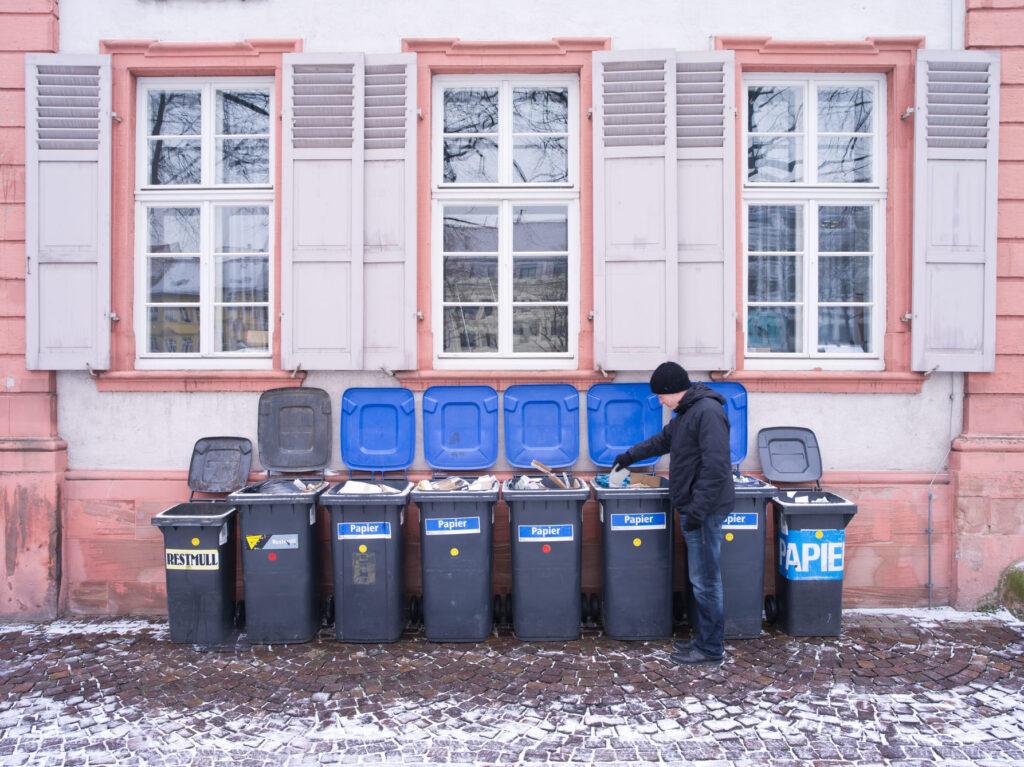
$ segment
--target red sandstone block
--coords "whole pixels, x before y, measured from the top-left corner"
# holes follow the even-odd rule
[[[1024,8],[1024,0],[967,0],[967,11],[978,9],[999,8]]]
[[[0,127],[0,164],[7,165],[25,165],[25,132],[24,127]]]
[[[997,296],[996,305],[997,315],[1009,317],[1016,316],[1024,316],[1024,279],[1016,278],[1002,278],[997,280]]]
[[[5,30],[0,40],[0,49],[7,51],[48,52],[57,50],[59,29],[58,21],[55,15],[47,14],[15,13],[4,13],[0,19],[0,25]]]
[[[0,241],[0,279],[23,279],[25,275],[25,254],[23,242],[12,242]]]
[[[977,496],[962,496],[957,499],[956,517],[955,521],[958,533],[982,532],[987,529],[990,515],[990,501],[987,497]]]
[[[1001,123],[999,133],[999,158],[1001,162],[1005,161],[1024,160],[1024,125],[1013,123]]]
[[[1024,317],[998,317],[996,325],[996,348],[997,354],[1024,354]]]
[[[999,238],[1012,239],[1024,239],[1024,201],[1012,200],[1000,200],[998,207],[997,233]]]
[[[1006,201],[1024,200],[1024,162],[1010,161],[1004,161],[999,164],[998,173],[998,195],[1001,205]]]
[[[965,27],[965,37],[968,47],[1018,46],[1024,37],[1024,12],[1017,8],[1008,9],[974,9],[967,16]]]
[[[1008,85],[1024,83],[1024,51],[1017,49],[1002,49],[1001,54],[1001,80],[1003,84],[1000,111],[1002,121],[1020,121],[1006,117],[1004,108],[1007,98]]]
[[[133,541],[129,542],[111,538],[102,539],[94,537],[87,539],[65,539],[66,561],[65,575],[68,584],[76,584],[88,581],[116,581],[137,580],[151,569],[163,573],[162,547],[155,543]]]
[[[25,323],[24,318],[0,318],[0,354],[20,355],[25,353]]]
[[[65,606],[69,612],[75,615],[108,615],[109,587],[106,582],[98,581],[80,581],[67,587],[66,596],[67,603]]]
[[[998,498],[992,500],[990,509],[991,517],[991,532],[1002,535],[1024,535],[1024,494],[1014,498]],[[1021,559],[1024,559],[1024,549],[1019,552]]]
[[[0,127],[24,127],[25,123],[25,109],[24,92],[15,90],[0,90]]]
[[[25,241],[25,227],[24,204],[0,204],[0,241]]]
[[[1010,240],[998,240],[997,273],[998,277],[1024,277],[1024,241]]]
[[[25,317],[25,280],[13,279],[2,279],[0,283],[0,317]]]
[[[25,203],[25,167],[21,165],[0,165],[0,201],[7,203]]]
[[[24,54],[20,53],[0,52],[0,88],[9,89],[23,90],[25,85]]]
[[[1024,434],[1024,396],[1004,396],[996,394],[973,394],[965,400],[964,429],[966,433],[999,436],[1014,436]]]
[[[0,399],[8,400],[10,405],[9,427],[4,435],[12,438],[35,438],[52,434],[56,431],[56,399],[53,395],[33,394],[0,394]]]
[[[46,371],[28,371],[25,367],[25,358],[23,353],[15,355],[0,355],[0,381],[3,385],[6,393],[48,393],[54,390],[53,373]]]
[[[975,607],[980,599],[993,591],[1002,572],[1010,565],[1019,560],[1024,547],[1024,535],[998,535],[987,533],[961,536],[958,546],[958,557],[956,561],[956,582],[957,590],[954,603],[959,609],[970,609]]]
[[[0,473],[0,545],[6,553],[3,587],[0,591],[0,618],[19,620],[53,618],[57,605],[57,575],[58,563],[57,518],[59,475],[55,473],[26,474]]]
[[[132,500],[105,500],[98,499],[89,501],[71,500],[66,502],[64,519],[65,539],[85,540],[107,538],[118,538],[126,542],[134,540],[135,526],[135,508]]]
[[[165,577],[162,570],[159,574],[159,580],[136,580],[112,581],[109,585],[109,607],[112,615],[131,615],[148,616],[166,614],[166,600]]]

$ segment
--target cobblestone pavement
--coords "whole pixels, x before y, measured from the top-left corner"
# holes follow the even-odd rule
[[[0,626],[0,764],[235,765],[346,763],[432,764],[595,763],[835,764],[1024,764],[1024,626],[1006,617],[946,612],[847,613],[843,638],[798,640],[773,631],[756,640],[730,643],[728,661],[719,667],[675,668],[667,658],[668,643],[623,643],[588,632],[580,642],[522,644],[504,632],[477,645],[434,645],[413,632],[396,645],[344,646],[326,636],[308,645],[247,647],[227,653],[206,653],[167,642],[165,624],[145,621],[58,622],[47,626]]]

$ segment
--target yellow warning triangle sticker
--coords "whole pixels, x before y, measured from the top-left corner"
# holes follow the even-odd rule
[[[261,534],[257,535],[247,535],[246,540],[249,546],[250,550],[255,549],[257,545],[261,542],[264,536]]]

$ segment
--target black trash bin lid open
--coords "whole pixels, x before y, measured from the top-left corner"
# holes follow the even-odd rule
[[[263,467],[270,471],[291,472],[322,471],[329,463],[331,451],[331,403],[329,394],[320,388],[275,388],[263,393],[259,401],[258,430],[259,455]]]
[[[763,429],[758,433],[757,444],[763,474],[770,482],[799,483],[818,482],[822,474],[822,462],[819,448],[815,434],[810,429],[801,427],[772,427]]]
[[[193,448],[188,477],[189,488],[194,492],[209,493],[230,493],[245,486],[250,471],[252,456],[252,444],[249,439],[242,437],[206,437],[198,440]]]

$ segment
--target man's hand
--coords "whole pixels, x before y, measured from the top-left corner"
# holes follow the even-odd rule
[[[700,529],[702,525],[701,521],[695,518],[692,514],[684,514],[683,529],[686,532],[693,532]]]
[[[634,463],[634,459],[628,450],[615,457],[613,467],[617,466],[622,469],[627,468]]]

